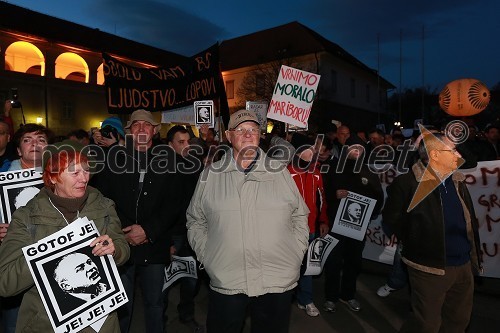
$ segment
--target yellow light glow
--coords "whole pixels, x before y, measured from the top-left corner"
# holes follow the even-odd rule
[[[56,66],[55,70],[55,74],[56,78],[66,79],[70,79],[80,81],[77,77],[82,76],[82,81],[88,84],[89,80],[89,70],[88,66],[86,62],[82,57],[77,54],[69,52],[65,52],[58,56],[55,62]]]
[[[8,46],[5,52],[5,61],[8,66],[9,70],[26,73],[37,74],[43,76],[45,75],[45,61],[44,56],[40,50],[34,45],[28,42],[22,41],[12,43]]]
[[[43,122],[43,118],[41,117],[37,117],[36,120],[37,125],[38,124],[42,124]]]
[[[274,127],[274,123],[272,121],[268,121],[267,124],[267,133],[271,133]]]
[[[102,126],[102,123],[104,122],[100,121],[99,124],[99,128],[103,127]]]

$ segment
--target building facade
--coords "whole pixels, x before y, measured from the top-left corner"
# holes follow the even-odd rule
[[[23,123],[40,123],[49,127],[58,135],[64,135],[72,130],[80,128],[87,130],[100,126],[100,122],[109,116],[106,105],[102,59],[102,53],[106,52],[126,63],[139,67],[171,66],[187,59],[183,56],[136,42],[94,29],[39,13],[4,2],[0,2],[0,101],[12,98],[12,89],[16,87],[22,108],[15,108],[12,113],[15,127]],[[245,107],[245,101],[270,101],[279,69],[282,64],[322,75],[309,122],[310,129],[323,131],[326,124],[330,125],[333,119],[355,127],[362,124],[376,124],[384,121],[387,114],[387,91],[396,88],[339,46],[298,22],[291,23],[222,42],[220,46],[221,65],[229,105],[232,111]],[[160,113],[155,113],[156,117],[160,120]],[[121,116],[124,122],[127,117]]]
[[[72,130],[80,128],[87,130],[100,126],[100,122],[109,116],[106,106],[102,60],[102,53],[106,52],[123,61],[138,67],[168,66],[186,60],[183,56],[129,40],[110,34],[36,12],[4,2],[0,2],[0,100],[12,99],[12,88],[16,88],[22,108],[14,108],[11,114],[16,127],[23,123],[23,113],[26,123],[40,123],[49,127],[57,135],[64,135]]]
[[[387,113],[387,92],[396,87],[378,75],[376,71],[368,67],[339,46],[298,22],[292,22],[284,25],[221,42],[221,58],[223,74],[229,106],[233,110],[244,107],[247,100],[259,100],[269,102],[281,65],[285,65],[321,75],[316,98],[309,120],[309,128],[321,131],[327,130],[333,119],[348,124],[354,128],[359,128],[385,122],[390,123],[391,118]]]

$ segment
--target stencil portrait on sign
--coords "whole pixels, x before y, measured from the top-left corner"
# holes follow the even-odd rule
[[[128,301],[126,294],[114,261],[111,255],[101,256],[94,256],[89,245],[99,234],[94,223],[86,218],[79,218],[61,230],[33,244],[23,248],[23,252],[45,308],[55,332],[67,333],[80,331],[85,327],[92,325]]]
[[[84,247],[78,252],[70,253],[49,262],[43,265],[45,272],[53,272],[52,278],[48,277],[56,300],[63,315],[88,302],[96,301],[106,294],[110,289],[109,284],[102,261],[103,257],[97,257],[91,254],[91,247]]]
[[[23,170],[19,170],[0,173],[0,199],[2,216],[3,220],[6,223],[10,222],[12,215],[16,209],[23,206],[36,195],[43,186],[43,181],[40,173],[34,169],[25,169]]]
[[[334,219],[331,230],[333,233],[337,233],[354,239],[361,240],[364,238],[368,224],[370,223],[370,219],[377,200],[354,192],[348,191],[347,197],[341,199],[340,204]]]
[[[191,256],[185,257],[181,257],[173,255],[172,260],[169,266],[165,268],[163,291],[170,287],[174,282],[181,278],[186,277],[193,278],[197,278],[196,260]]]
[[[321,272],[332,249],[337,245],[338,239],[335,238],[328,234],[321,238],[317,238],[312,241],[309,245],[305,265],[306,268],[303,274],[306,275],[319,275]]]
[[[28,201],[30,201],[40,190],[42,184],[38,184],[34,185],[29,185],[25,187],[20,187],[7,189],[10,205],[11,212],[12,212],[21,207],[26,205]]]
[[[356,225],[360,225],[364,219],[367,205],[364,203],[350,199],[347,199],[345,204],[344,209],[341,220],[342,222],[351,223]]]
[[[310,253],[310,260],[311,262],[316,261],[321,261],[324,250],[327,244],[327,242],[320,238],[318,238],[314,240],[314,244]]]
[[[213,129],[215,121],[214,116],[214,105],[213,101],[195,101],[194,104],[195,124],[196,126],[207,125]]]

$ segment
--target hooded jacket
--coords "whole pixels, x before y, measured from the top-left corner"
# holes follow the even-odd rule
[[[293,289],[297,284],[303,257],[308,245],[309,232],[307,219],[309,211],[284,164],[268,157],[259,148],[259,156],[253,168],[246,174],[237,167],[232,151],[224,155],[223,159],[213,164],[202,173],[187,212],[188,241],[210,277],[210,287],[217,292],[230,295],[241,293],[251,296],[283,292]]]
[[[67,224],[63,217],[51,204],[46,189],[42,189],[27,205],[16,210],[12,216],[12,220],[6,236],[0,247],[0,296],[13,296],[26,290],[20,309],[16,328],[16,332],[37,332],[44,333],[54,331],[25,258],[21,249],[42,239],[64,228]],[[116,250],[114,258],[117,265],[121,265],[128,260],[130,253],[129,247],[121,230],[121,225],[115,210],[113,201],[104,197],[98,190],[88,187],[89,194],[85,206],[80,212],[80,216],[94,221],[100,233],[109,235],[113,241]],[[100,332],[102,333],[119,332],[119,327],[116,312],[109,314]],[[93,332],[92,328],[88,327],[81,332]]]
[[[431,192],[410,211],[407,210],[419,184],[423,186],[431,186],[437,182],[432,172],[424,172],[426,168],[423,162],[419,161],[412,166],[412,171],[397,177],[387,189],[388,196],[383,211],[383,221],[389,225],[403,245],[402,260],[409,266],[418,270],[437,275],[445,275],[446,258],[443,209],[439,190],[437,187]],[[475,273],[483,271],[479,260],[480,244],[478,229],[478,223],[471,198],[465,183],[465,177],[461,172],[456,172],[451,176],[462,206],[466,223],[467,237],[471,246],[470,258]]]
[[[325,197],[322,174],[316,165],[313,165],[306,169],[300,167],[298,160],[290,163],[287,168],[296,184],[298,189],[302,196],[309,210],[308,224],[311,234],[316,232],[316,223],[319,218],[319,224],[324,224],[328,226],[327,207]]]

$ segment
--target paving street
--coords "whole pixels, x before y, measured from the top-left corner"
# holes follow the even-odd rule
[[[337,311],[333,313],[323,312],[322,307],[324,300],[323,286],[324,282],[323,275],[314,280],[315,295],[314,300],[321,313],[319,317],[308,317],[303,310],[299,310],[294,302],[292,306],[290,333],[303,333],[308,332],[321,333],[325,332],[354,333],[392,333],[397,331],[408,314],[410,308],[408,290],[406,289],[395,292],[386,298],[380,298],[376,293],[377,288],[385,283],[390,266],[364,260],[363,265],[363,271],[358,280],[358,299],[362,306],[362,310],[356,313],[351,311],[342,303],[337,304]],[[500,306],[500,279],[485,278],[481,286],[477,286],[474,301],[473,315],[468,333],[480,333],[489,332],[496,333],[500,331],[500,318],[498,310]],[[170,293],[169,306],[167,312],[168,316],[167,333],[190,333],[189,329],[179,322],[176,307],[179,296],[179,287],[174,287]],[[205,321],[207,306],[207,288],[203,285],[197,298],[196,318],[200,323]],[[143,333],[143,314],[142,307],[138,306],[134,314],[131,333]],[[250,325],[249,320],[242,333],[250,333]],[[138,292],[136,297],[139,302],[140,295]]]

